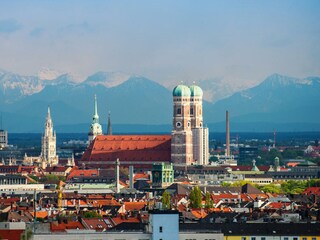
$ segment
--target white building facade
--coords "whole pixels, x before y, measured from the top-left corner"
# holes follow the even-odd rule
[[[42,163],[47,165],[48,166],[54,166],[58,164],[58,157],[56,154],[56,134],[54,130],[53,132],[53,125],[50,112],[50,108],[48,106],[48,111],[46,120],[44,133],[42,137],[42,146],[41,155]]]

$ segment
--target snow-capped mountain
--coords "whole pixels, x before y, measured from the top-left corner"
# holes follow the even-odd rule
[[[104,72],[100,71],[88,77],[83,83],[91,86],[102,85],[109,88],[109,87],[113,87],[118,85],[122,83],[130,78],[130,75],[125,73],[119,72]]]
[[[53,80],[57,78],[64,73],[45,67],[43,68],[39,70],[37,75],[40,80]]]
[[[0,102],[4,102],[8,103],[17,101],[26,96],[39,92],[43,89],[43,84],[37,77],[31,76],[23,76],[8,72],[4,71],[0,71]]]
[[[165,124],[170,125],[172,116],[172,99],[171,90],[149,79],[139,76],[132,76],[122,73],[115,73],[99,72],[90,76],[80,84],[69,74],[63,74],[52,80],[40,80],[39,77],[22,76],[4,71],[0,71],[0,111],[3,112],[4,125],[9,131],[14,132],[42,131],[43,124],[48,104],[51,108],[55,126],[64,125],[69,125],[72,132],[74,124],[83,124],[89,127],[93,111],[93,95],[97,94],[100,119],[103,125],[107,122],[107,112],[111,111],[114,124],[139,124],[158,125]],[[288,77],[274,74],[255,87],[237,92],[231,96],[213,103],[204,101],[203,106],[204,120],[206,124],[223,122],[225,117],[225,111],[229,110],[231,121],[231,127],[237,123],[245,123],[246,127],[241,130],[250,130],[251,125],[258,126],[263,122],[265,126],[271,123],[286,123],[304,127],[310,124],[318,124],[320,129],[319,119],[320,115],[320,77],[309,77],[301,79]],[[215,93],[228,94],[229,88],[223,82],[206,80],[196,83],[203,89],[205,93],[214,88]],[[89,130],[85,127],[84,132]]]
[[[212,106],[210,116],[215,116],[215,119],[223,122],[225,110],[229,110],[231,115],[232,116],[239,121],[256,122],[256,121],[275,122],[317,122],[320,116],[319,111],[315,111],[320,108],[320,78],[316,77],[309,77],[301,79],[284,76],[277,74],[273,74],[257,86],[236,93],[230,97],[219,101]],[[212,117],[210,120],[213,121]]]

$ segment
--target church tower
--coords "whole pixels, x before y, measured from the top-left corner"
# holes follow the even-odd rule
[[[50,113],[50,109],[48,106],[48,111],[46,120],[45,125],[44,135],[42,137],[42,143],[41,158],[43,166],[47,165],[52,166],[57,165],[58,163],[58,157],[56,154],[56,134],[54,130],[53,132],[53,125]]]
[[[179,85],[174,88],[173,93],[173,124],[171,146],[171,159],[174,165],[191,165],[193,162],[192,135],[191,127],[190,106],[190,101],[191,93],[189,87],[183,85]]]
[[[202,89],[198,86],[193,84],[193,85],[190,86],[190,91],[191,95],[190,100],[190,109],[191,123],[191,127],[194,128],[199,128],[203,127],[203,123],[202,106],[202,99],[203,93]]]
[[[108,122],[107,131],[107,135],[112,135],[112,129],[111,118],[111,114],[109,110],[108,117]]]
[[[191,95],[190,100],[190,113],[191,119],[192,135],[193,153],[193,157],[196,165],[207,165],[209,158],[209,133],[208,128],[204,127],[203,126],[202,102],[203,92],[201,88],[194,84],[190,86],[190,91]]]
[[[99,123],[99,117],[97,107],[97,99],[95,94],[94,97],[94,112],[92,124],[91,124],[89,133],[88,134],[88,140],[89,144],[94,140],[97,135],[102,135],[102,127]]]

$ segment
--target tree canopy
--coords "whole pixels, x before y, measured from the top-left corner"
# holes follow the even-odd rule
[[[197,186],[196,186],[191,190],[190,197],[190,207],[193,208],[201,208],[202,206],[202,194],[200,188]]]
[[[170,209],[171,207],[171,197],[169,192],[165,190],[162,195],[162,207],[165,209]]]
[[[205,201],[205,208],[208,209],[213,207],[213,201],[211,197],[211,194],[208,192],[206,192]]]

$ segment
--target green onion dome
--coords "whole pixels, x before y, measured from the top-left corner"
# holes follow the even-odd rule
[[[190,86],[191,96],[192,97],[201,97],[203,96],[203,92],[201,88],[198,86],[193,84],[193,85]]]
[[[176,86],[173,90],[173,97],[190,97],[191,93],[189,87],[184,85],[180,85]]]

